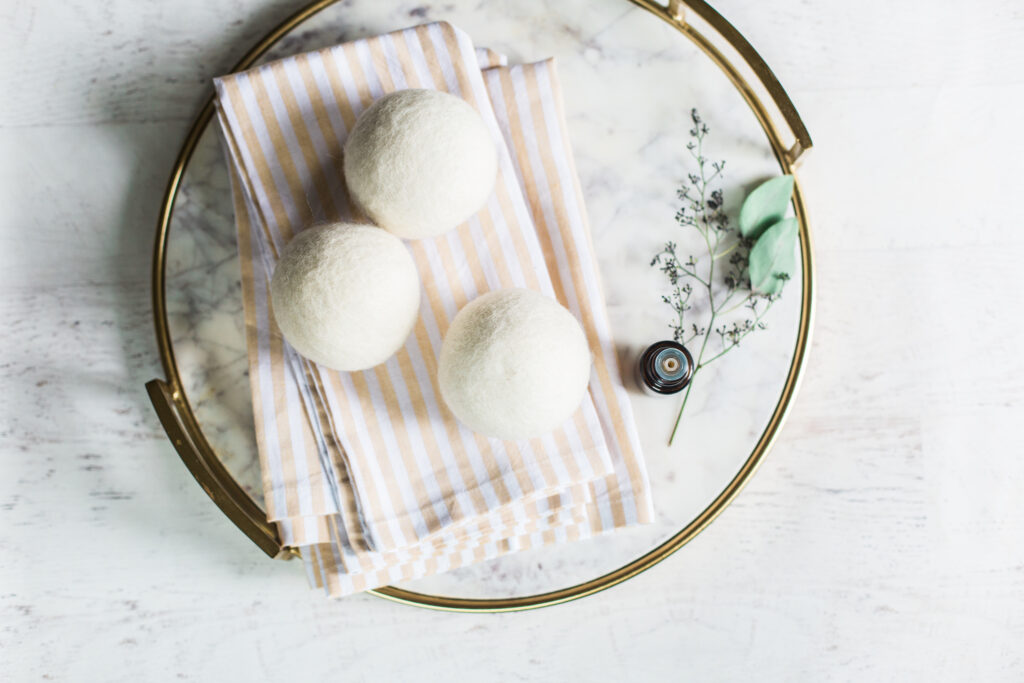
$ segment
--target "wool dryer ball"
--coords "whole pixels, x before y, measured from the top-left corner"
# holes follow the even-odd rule
[[[484,122],[472,106],[457,96],[434,90],[411,89],[394,92],[378,99],[359,118],[346,143],[344,157],[344,172],[350,195],[358,207],[376,224],[405,239],[420,239],[438,235],[455,227],[469,218],[483,206],[493,189],[497,173],[497,149]]]
[[[375,226],[346,223],[335,223],[308,229],[298,234],[283,250],[270,284],[274,317],[283,335],[299,354],[329,368],[344,371],[362,370],[381,364],[401,348],[417,321],[420,298],[420,283],[413,259],[402,241],[393,235]]]
[[[576,410],[586,394],[591,367],[591,353],[584,333],[575,317],[555,301],[535,291],[523,289],[505,289],[488,293],[475,299],[457,313],[443,340],[438,369],[440,391],[448,407],[465,426],[484,435],[508,439],[524,439],[546,434],[568,419]]]

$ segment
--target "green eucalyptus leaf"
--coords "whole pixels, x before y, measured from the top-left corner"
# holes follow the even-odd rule
[[[757,239],[766,229],[782,220],[788,208],[794,185],[793,175],[784,175],[767,180],[753,190],[746,198],[743,203],[739,214],[739,229],[742,236],[751,239]]]
[[[782,288],[786,277],[793,277],[796,273],[797,260],[796,249],[798,238],[798,224],[796,218],[787,218],[777,222],[765,230],[752,247],[749,256],[749,272],[752,290],[764,294],[777,294]]]

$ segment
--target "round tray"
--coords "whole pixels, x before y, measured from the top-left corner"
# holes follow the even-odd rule
[[[622,369],[630,368],[640,347],[668,335],[658,297],[666,284],[646,263],[667,239],[686,241],[673,221],[674,191],[687,170],[684,146],[690,106],[699,107],[713,128],[705,149],[711,158],[728,158],[727,208],[758,180],[779,172],[790,173],[812,142],[794,107],[769,68],[737,30],[701,0],[672,1],[665,5],[649,0],[572,0],[560,3],[520,2],[493,11],[447,3],[439,14],[426,7],[397,11],[380,2],[350,7],[335,0],[320,0],[295,13],[256,44],[234,68],[431,20],[446,19],[466,29],[477,43],[507,53],[513,63],[558,56],[578,165],[589,207]],[[669,556],[701,532],[739,494],[775,440],[798,386],[809,343],[814,299],[811,241],[799,181],[792,200],[800,228],[801,271],[771,314],[772,331],[753,336],[733,358],[703,371],[674,449],[664,445],[678,401],[632,395],[654,490],[657,522],[574,544],[521,553],[402,587],[386,587],[370,592],[400,602],[447,610],[504,611],[542,607],[589,595],[631,578]],[[160,357],[167,379],[148,382],[147,390],[165,430],[185,464],[220,509],[269,556],[288,559],[298,552],[284,548],[257,501],[261,495],[248,393],[235,234],[225,167],[212,125],[212,96],[194,122],[172,171],[160,212],[153,261],[153,306]],[[491,14],[504,10],[500,23]]]

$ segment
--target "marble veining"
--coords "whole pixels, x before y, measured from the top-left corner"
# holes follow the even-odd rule
[[[478,45],[498,47],[517,60],[556,55],[572,132],[572,140],[590,217],[622,371],[633,388],[632,368],[641,349],[669,335],[667,323],[673,312],[659,300],[668,283],[648,262],[667,240],[678,241],[682,253],[701,254],[702,239],[675,224],[676,188],[693,163],[685,149],[691,107],[699,107],[713,129],[707,141],[707,154],[728,161],[724,184],[729,212],[734,216],[745,190],[777,171],[766,137],[732,85],[683,36],[644,13],[604,5],[588,15],[583,29],[573,26],[574,11],[582,15],[582,4],[569,3],[539,23],[538,13],[511,12],[499,32],[482,22],[476,9],[419,7],[407,12],[382,12],[380,4],[352,2],[328,10],[278,44],[268,59],[442,17],[468,30]],[[747,338],[741,349],[699,373],[680,437],[671,449],[666,443],[679,398],[650,398],[633,389],[632,397],[654,490],[658,522],[567,546],[526,552],[409,584],[416,590],[471,597],[521,595],[564,587],[614,569],[668,538],[700,513],[728,483],[746,459],[777,402],[792,354],[799,307],[798,277],[767,319],[770,329]],[[168,295],[176,348],[190,396],[207,436],[227,465],[254,494],[260,490],[244,357],[237,258],[226,173],[215,129],[207,131],[184,179],[169,242]],[[703,313],[707,303],[697,300],[693,313]]]

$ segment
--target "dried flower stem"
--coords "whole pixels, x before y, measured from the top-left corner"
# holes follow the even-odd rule
[[[742,237],[730,224],[723,208],[724,202],[722,189],[711,189],[710,185],[722,175],[726,162],[711,162],[704,156],[703,143],[709,129],[695,108],[691,112],[692,128],[687,149],[697,164],[697,173],[688,173],[688,183],[681,186],[676,195],[684,202],[675,217],[680,226],[695,229],[701,236],[707,250],[706,275],[700,273],[698,258],[690,254],[684,263],[678,257],[676,243],[668,242],[652,261],[669,279],[671,294],[662,296],[663,302],[672,307],[676,315],[670,325],[674,340],[685,345],[698,337],[702,337],[690,383],[687,387],[669,438],[669,446],[673,443],[697,374],[710,363],[724,356],[755,330],[765,329],[764,317],[780,294],[766,296],[751,291],[748,270],[751,242]],[[688,321],[695,282],[707,292],[709,316],[705,325]],[[749,308],[749,317],[741,322],[720,322],[741,307]],[[722,342],[719,350],[706,359],[712,329]],[[716,263],[722,258],[729,258],[719,270],[720,282],[716,282]],[[736,304],[726,308],[738,294],[740,298]],[[726,238],[735,235],[731,242]]]

